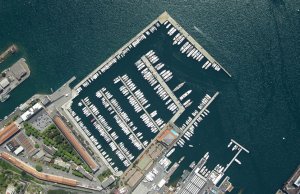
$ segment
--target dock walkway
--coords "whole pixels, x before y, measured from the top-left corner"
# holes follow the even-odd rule
[[[122,116],[121,114],[120,116],[120,112],[118,112],[114,106],[102,91],[99,92],[102,94],[102,95],[110,105],[117,114],[122,121],[126,126],[130,132],[136,139],[141,145],[143,148],[144,150],[145,148],[145,147],[139,139],[132,130],[131,127],[129,127],[127,122],[126,122]]]
[[[171,98],[178,108],[178,110],[174,116],[169,121],[174,123],[184,111],[185,109],[184,107],[172,91],[164,81],[156,70],[152,65],[148,59],[144,56],[142,56],[142,60],[153,75],[158,81],[160,84],[162,86],[169,96]]]
[[[207,52],[193,37],[180,26],[167,12],[164,12],[164,13],[160,15],[158,19],[162,25],[165,21],[169,21],[181,34],[183,34],[186,39],[195,47],[212,63],[214,63],[220,66],[223,71],[230,77],[232,77],[230,73]]]
[[[196,121],[207,108],[214,100],[217,96],[218,96],[219,92],[216,92],[213,96],[205,105],[193,119],[186,127],[183,131],[182,135],[184,135],[187,130],[189,130],[189,128],[193,125],[194,121],[195,123]]]
[[[84,101],[83,100],[81,101],[90,112],[101,127],[104,131],[110,138],[113,143],[114,141],[114,143],[119,150],[124,156],[128,161],[130,163],[131,163],[130,159],[127,156],[116,142],[112,137],[109,132],[107,132],[105,128],[94,113],[92,111]]]
[[[7,57],[8,57],[17,51],[17,49],[16,45],[12,44],[14,45],[12,45],[6,49],[3,53],[0,54],[0,63],[4,62]]]
[[[119,78],[123,84],[125,86],[132,96],[140,106],[148,117],[158,130],[159,131],[160,129],[156,122],[155,122],[148,112],[144,107],[136,96],[130,89],[127,84],[126,84],[122,78],[122,77],[119,76]]]

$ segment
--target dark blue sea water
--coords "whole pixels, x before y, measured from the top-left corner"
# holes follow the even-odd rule
[[[224,149],[231,137],[247,147],[252,153],[241,155],[242,166],[232,166],[228,172],[235,187],[234,193],[246,193],[265,194],[274,193],[286,180],[300,162],[300,113],[299,109],[300,89],[300,32],[300,13],[296,11],[300,8],[300,3],[296,0],[264,0],[260,1],[248,0],[225,0],[221,1],[213,0],[161,0],[129,0],[125,2],[120,0],[90,1],[84,3],[80,1],[40,1],[14,0],[10,1],[4,0],[0,2],[0,48],[3,49],[12,43],[16,43],[20,49],[20,53],[0,65],[1,71],[22,56],[26,58],[32,71],[32,76],[12,93],[10,101],[0,104],[0,119],[12,111],[15,107],[37,92],[42,93],[49,93],[51,88],[56,89],[74,75],[80,80],[142,29],[162,12],[166,10],[203,46],[232,74],[233,78],[220,81],[220,95],[210,108],[211,113],[200,125],[195,141],[200,143],[200,147],[185,154],[186,162],[190,158],[197,160],[208,150],[211,154],[210,162],[214,164],[228,161],[228,150]],[[195,30],[194,25],[199,28],[200,32]],[[198,83],[196,79],[193,83]]]

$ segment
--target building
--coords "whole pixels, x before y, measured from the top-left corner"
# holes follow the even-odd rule
[[[65,162],[61,159],[55,159],[54,162],[54,164],[67,169],[69,170],[71,165],[70,164]]]
[[[40,104],[42,103],[37,102],[39,103],[37,103],[31,108],[21,115],[21,119],[24,121],[26,121],[32,117],[34,115],[40,110],[44,107]]]
[[[17,139],[13,138],[12,140],[5,144],[7,145],[5,146],[8,151],[13,152],[21,145],[15,140]]]
[[[174,129],[166,129],[164,132],[157,137],[157,140],[163,143],[164,145],[169,146],[173,143],[174,143],[176,139],[179,135]]]
[[[25,150],[24,149],[22,146],[19,146],[14,152],[15,155],[18,155]]]
[[[34,159],[41,160],[42,157],[44,157],[45,153],[43,150],[40,150],[40,151],[36,153],[33,157]]]
[[[41,103],[45,106],[49,105],[51,102],[50,98],[47,96],[46,96],[41,99]]]
[[[115,182],[115,180],[114,176],[111,175],[107,178],[101,183],[103,188],[106,188]]]
[[[63,121],[59,116],[55,116],[53,120],[57,127],[68,140],[79,154],[81,157],[91,169],[95,172],[99,169],[99,167],[98,165],[94,160],[88,153],[87,151],[81,144],[71,131],[70,129]]]
[[[29,109],[29,104],[28,103],[24,103],[20,105],[19,108],[22,112],[23,111],[27,109],[28,107]]]
[[[36,169],[20,160],[12,155],[6,152],[0,152],[0,158],[4,159],[12,164],[18,168],[39,179],[42,180],[51,182],[65,185],[73,187],[79,186],[83,185],[80,182],[74,179],[67,178],[60,176],[58,176],[41,172],[38,172]]]
[[[5,127],[0,130],[0,145],[1,145],[6,141],[9,139],[18,132],[19,132],[19,129],[17,125],[14,122]]]
[[[16,194],[16,190],[14,186],[12,185],[8,185],[7,189],[6,190],[5,194]]]
[[[42,159],[42,161],[47,162],[45,163],[50,163],[52,159],[48,157],[44,156]]]
[[[89,173],[81,166],[77,166],[76,169],[78,171],[84,175],[87,179],[92,180],[93,180],[93,176]]]
[[[49,154],[49,155],[53,156],[55,154],[56,150],[52,147],[47,146],[44,144],[42,144],[42,146],[43,150]]]
[[[11,83],[9,81],[8,78],[3,78],[0,82],[0,87],[4,89]]]
[[[295,182],[294,181],[294,185],[297,187],[300,187],[300,175],[299,175]]]
[[[10,67],[10,71],[13,73],[14,77],[20,81],[27,73],[27,70],[25,68],[26,65],[25,60],[26,59],[22,58],[21,59],[17,61],[14,65]]]
[[[25,135],[23,131],[22,131],[16,135],[14,139],[15,140],[23,147],[27,155],[31,157],[32,156],[36,154],[39,150],[34,147],[34,142],[29,138]]]

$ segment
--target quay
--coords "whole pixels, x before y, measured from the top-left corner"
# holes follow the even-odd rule
[[[140,32],[135,36],[131,39],[124,45],[107,59],[100,65],[94,70],[89,74],[81,81],[74,87],[74,91],[75,90],[80,87],[83,83],[90,79],[95,73],[99,72],[102,67],[103,67],[108,63],[118,56],[122,54],[123,50],[124,50],[130,45],[140,36],[144,34],[150,27],[154,25],[158,22],[159,22],[159,18],[157,18],[148,25]]]
[[[21,58],[9,68],[6,69],[1,73],[0,78],[0,101],[3,102],[7,100],[10,96],[9,93],[13,90],[30,76],[30,70],[24,58]]]
[[[17,50],[16,44],[15,46],[14,44],[12,45],[6,49],[3,53],[0,54],[0,63],[4,62],[6,58],[7,58],[11,55],[15,53]]]
[[[214,100],[219,94],[219,92],[216,92],[213,96],[205,105],[193,119],[186,127],[183,131],[181,135],[181,136],[185,134],[193,124],[193,123],[197,121],[197,120],[201,115]]]
[[[130,160],[120,147],[112,137],[109,132],[107,132],[105,128],[96,116],[84,101],[85,100],[81,100],[81,101],[90,112],[93,116],[94,118],[98,123],[107,135],[108,135],[112,142],[114,142],[114,143],[119,150],[124,156],[129,163],[131,164],[131,161]]]
[[[135,138],[143,148],[144,150],[145,148],[145,146],[143,144],[135,134],[132,130],[131,127],[128,126],[128,124],[124,119],[122,115],[120,115],[120,113],[110,101],[104,93],[100,90],[100,92],[101,94],[110,105],[116,113],[118,116],[122,121],[124,125],[126,125],[127,128],[130,132]]]
[[[136,96],[130,89],[126,83],[124,81],[121,76],[117,77],[120,79],[124,86],[125,86],[132,96],[137,102],[143,110],[148,117],[158,130],[158,131],[161,130],[157,124],[153,119],[148,112],[144,107]]]
[[[299,194],[300,192],[300,164],[286,183],[283,188],[283,192],[284,191],[288,194]]]
[[[186,39],[195,47],[212,63],[214,63],[220,66],[223,71],[230,77],[232,77],[230,73],[221,65],[197,42],[189,33],[185,31],[183,27],[179,24],[166,12],[164,12],[164,13],[160,15],[158,19],[162,25],[165,21],[169,21],[181,34],[183,34]]]
[[[142,60],[150,71],[155,78],[157,79],[161,86],[162,86],[169,96],[177,106],[178,108],[178,110],[174,116],[170,119],[171,120],[169,121],[174,123],[184,111],[185,109],[181,103],[172,91],[164,81],[156,70],[152,65],[148,59],[144,56],[142,56]]]

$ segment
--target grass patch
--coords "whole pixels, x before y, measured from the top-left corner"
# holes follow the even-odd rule
[[[41,132],[33,127],[32,125],[27,122],[25,123],[24,124],[25,132],[27,136],[32,136],[36,138],[37,139],[43,140],[43,143],[48,146],[52,146],[56,148],[58,150],[55,152],[55,156],[58,157],[62,158],[63,161],[67,162],[72,161],[76,163],[77,165],[81,165],[84,163],[83,162],[78,154],[75,150],[69,143],[67,140],[61,133],[54,124],[51,125],[42,132]]]
[[[72,173],[73,175],[83,178],[85,176],[83,174],[76,170],[73,170]]]
[[[98,179],[102,182],[104,180],[106,180],[104,179],[108,177],[113,174],[111,172],[108,168],[107,170],[106,170],[102,173],[99,175],[98,174]]]

